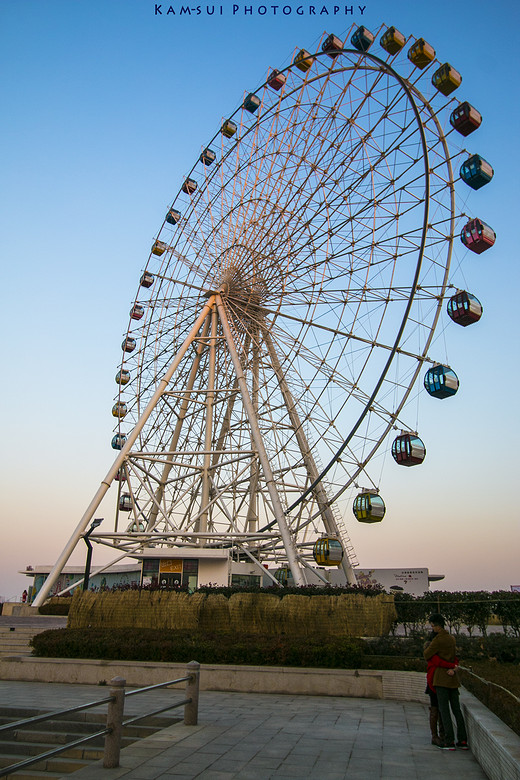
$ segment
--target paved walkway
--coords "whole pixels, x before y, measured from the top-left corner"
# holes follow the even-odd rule
[[[121,767],[106,771],[98,763],[66,777],[76,780],[110,780],[121,777],[128,780],[285,780],[289,778],[308,778],[314,780],[424,780],[431,777],[437,780],[486,780],[485,774],[470,751],[441,751],[430,744],[427,706],[417,703],[347,698],[210,692],[202,691],[200,695],[199,725],[191,728],[178,723],[124,749],[121,754]],[[0,699],[11,706],[61,708],[105,697],[108,690],[104,687],[0,681]],[[157,708],[180,693],[161,690],[128,699],[125,708],[127,716]]]

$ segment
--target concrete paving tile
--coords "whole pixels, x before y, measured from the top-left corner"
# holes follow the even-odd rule
[[[276,774],[283,774],[284,777],[301,778],[308,778],[312,776],[313,772],[313,768],[306,768],[299,765],[295,765],[285,762],[276,770]]]
[[[364,770],[366,778],[373,777],[378,777],[381,771],[381,761],[359,760],[349,760],[347,768],[349,773],[355,771]]]
[[[271,771],[277,771],[282,764],[280,760],[272,758],[255,758],[248,762],[247,767],[243,771],[251,769],[258,770]]]
[[[386,771],[381,773],[378,777],[382,780],[394,780],[397,778],[401,778],[401,780],[424,780],[424,770],[419,775],[415,769],[410,769],[405,772],[400,774]],[[436,774],[435,776],[436,780],[447,780],[447,778],[443,778]],[[449,780],[454,780],[452,775]]]
[[[313,771],[316,773],[332,771],[335,772],[346,772],[349,763],[347,758],[343,759],[339,757],[334,757],[330,759],[324,758],[315,762],[313,766]]]
[[[237,773],[246,766],[250,762],[237,760],[236,761],[229,759],[221,758],[211,764],[211,769],[215,771],[233,772]]]
[[[307,776],[309,780],[346,780],[347,776],[345,771],[328,771],[325,769],[319,772],[318,773],[315,769]],[[269,780],[282,780],[285,776],[282,772],[277,772],[269,775]],[[372,780],[365,777],[364,780]]]
[[[159,768],[155,766],[147,765],[142,766],[134,769],[126,776],[130,780],[155,780],[159,775],[164,773],[167,768],[169,772],[170,768],[163,767]],[[101,772],[97,777],[102,777]]]

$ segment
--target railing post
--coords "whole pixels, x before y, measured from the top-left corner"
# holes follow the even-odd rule
[[[124,708],[125,688],[126,680],[121,677],[114,677],[110,682],[110,694],[115,699],[108,704],[107,721],[107,728],[112,730],[106,735],[105,739],[103,763],[103,768],[115,768],[119,766],[121,743],[123,714]]]
[[[184,710],[184,725],[197,725],[198,719],[199,682],[200,678],[200,665],[197,661],[192,661],[187,664],[187,675],[190,675],[190,679],[186,684],[185,692],[186,698],[192,700],[185,705]]]

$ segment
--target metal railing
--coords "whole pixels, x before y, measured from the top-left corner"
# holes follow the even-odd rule
[[[197,725],[200,671],[200,663],[193,661],[187,665],[187,673],[185,677],[125,692],[126,681],[121,677],[114,677],[110,682],[110,696],[104,699],[61,710],[57,710],[0,726],[0,734],[4,732],[19,729],[61,716],[67,715],[108,703],[106,726],[105,728],[54,749],[9,766],[0,769],[0,778],[4,778],[15,772],[74,748],[100,736],[105,736],[103,763],[103,768],[114,768],[119,766],[121,743],[123,728],[144,719],[184,705],[184,725]],[[184,700],[123,721],[125,698],[180,683],[186,682]]]

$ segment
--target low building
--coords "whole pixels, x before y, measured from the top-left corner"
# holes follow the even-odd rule
[[[266,566],[253,562],[235,562],[229,549],[187,548],[150,548],[135,556],[135,563],[123,565],[108,565],[104,568],[94,567],[89,577],[89,589],[97,590],[130,587],[183,587],[192,591],[201,585],[225,586],[250,586],[267,587],[276,582],[292,585],[292,576],[287,567],[268,570]],[[398,569],[355,569],[359,585],[367,587],[378,585],[383,587],[387,592],[403,592],[412,595],[421,595],[428,591],[430,582],[443,579],[444,575],[430,575],[426,566]],[[66,566],[51,591],[51,596],[82,586],[84,571],[83,566]],[[333,586],[346,586],[347,582],[344,572],[338,569],[319,568],[319,576],[306,568],[306,576],[309,584],[323,585],[324,578]],[[32,585],[28,589],[30,603],[41,587],[53,567],[49,566],[28,567],[22,572],[33,579]]]

